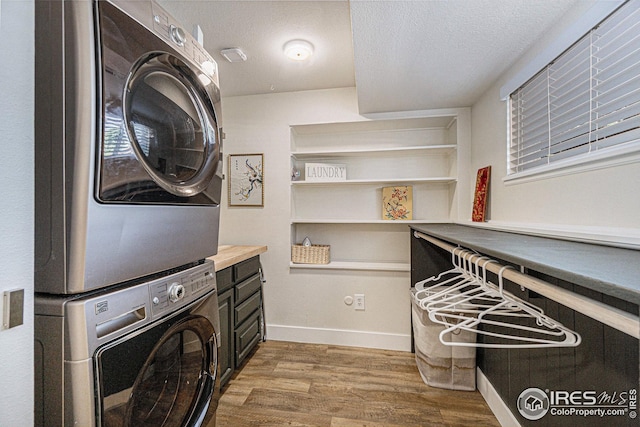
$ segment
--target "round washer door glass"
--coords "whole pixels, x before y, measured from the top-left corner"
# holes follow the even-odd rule
[[[145,170],[158,185],[171,194],[182,197],[194,196],[204,190],[209,184],[215,173],[219,158],[219,145],[216,120],[212,103],[203,85],[194,71],[180,59],[168,53],[151,53],[139,59],[133,66],[126,83],[123,98],[123,113],[129,138],[133,149]]]
[[[198,425],[210,415],[209,407],[214,388],[217,363],[216,342],[213,326],[204,316],[188,315],[170,325],[162,324],[99,352],[96,359],[101,391],[101,414],[103,427],[185,426]]]

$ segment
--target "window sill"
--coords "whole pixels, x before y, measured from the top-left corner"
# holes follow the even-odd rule
[[[599,152],[585,154],[526,171],[509,174],[503,178],[504,185],[512,185],[531,182],[595,170],[604,169],[640,162],[640,141],[633,141],[633,142],[616,147],[605,149]]]

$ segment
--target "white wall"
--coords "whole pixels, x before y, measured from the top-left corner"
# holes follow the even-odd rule
[[[0,294],[8,289],[25,289],[24,324],[8,330],[0,330],[0,426],[33,426],[33,262],[33,221],[34,217],[33,180],[34,143],[33,126],[34,94],[33,87],[34,53],[33,0],[1,0],[0,5],[0,53],[2,60],[0,71],[0,91],[2,98],[0,105],[0,144],[3,153],[0,157],[0,200],[0,270],[2,274],[0,284]]]
[[[241,153],[264,153],[265,199],[264,208],[228,208],[226,201],[226,187],[221,217],[221,244],[266,244],[269,251],[262,256],[267,282],[265,288],[265,306],[268,338],[298,341],[317,342],[387,348],[408,349],[410,341],[410,321],[408,292],[409,273],[336,271],[290,270],[290,125],[362,120],[358,114],[355,88],[223,98],[223,126],[227,137],[224,143],[225,155]],[[366,311],[356,311],[343,303],[344,297],[356,293],[366,293]]]
[[[591,239],[628,244],[640,243],[640,197],[638,193],[640,182],[640,162],[523,183],[506,185],[503,181],[507,168],[507,101],[500,101],[499,88],[525,65],[535,57],[573,22],[587,10],[591,2],[582,2],[561,20],[562,26],[558,26],[537,43],[535,47],[521,58],[511,70],[499,78],[490,90],[486,92],[472,108],[472,171],[488,165],[492,166],[489,213],[489,226],[510,228],[529,231],[564,235],[587,240]]]

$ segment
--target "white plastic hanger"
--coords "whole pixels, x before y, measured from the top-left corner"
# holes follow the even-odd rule
[[[474,282],[474,277],[471,273],[471,266],[470,257],[476,254],[461,248],[455,248],[452,253],[452,258],[453,268],[437,275],[416,283],[415,285],[416,293],[415,298],[423,305],[433,300],[443,298],[457,290],[465,287]]]
[[[454,268],[416,284],[416,299],[421,307],[427,311],[431,321],[444,325],[445,329],[439,335],[440,341],[447,346],[457,346],[495,348],[522,348],[571,347],[579,345],[581,341],[580,335],[544,314],[542,309],[504,290],[503,281],[503,272],[511,266],[504,266],[499,270],[497,286],[486,279],[486,265],[498,262],[485,257],[477,257],[473,263],[468,261],[468,256],[471,252],[456,248],[452,257]],[[500,343],[459,341],[451,339],[453,334],[458,334],[463,331],[500,339]]]

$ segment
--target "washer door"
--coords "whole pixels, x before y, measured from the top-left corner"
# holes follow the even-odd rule
[[[164,323],[99,352],[97,359],[102,426],[114,427],[167,426],[201,426],[210,420],[214,410],[209,410],[214,390],[217,371],[217,344],[214,328],[207,318],[197,315],[187,315],[168,327],[168,323]]]

